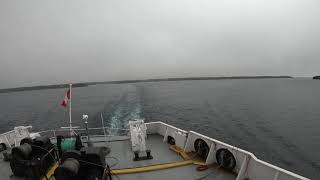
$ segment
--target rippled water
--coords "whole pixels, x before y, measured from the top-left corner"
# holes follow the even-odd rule
[[[125,128],[129,119],[136,118],[144,118],[148,121],[163,121],[184,129],[196,131],[252,152],[259,158],[313,179],[320,179],[320,156],[318,152],[320,148],[320,81],[304,79],[267,79],[263,80],[222,80],[200,81],[162,82],[113,85],[99,85],[73,89],[73,120],[75,124],[81,124],[81,114],[89,114],[90,126],[101,126],[101,112],[105,120],[105,124],[112,127]],[[30,91],[0,94],[0,131],[4,132],[18,125],[33,125],[35,130],[50,129],[68,125],[68,111],[61,107],[60,103],[65,93],[65,89],[54,89],[52,90]],[[116,131],[112,133],[122,133]]]

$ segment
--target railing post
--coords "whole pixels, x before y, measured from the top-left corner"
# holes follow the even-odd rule
[[[164,137],[163,138],[163,142],[167,142],[168,131],[168,127],[166,127],[166,131]]]
[[[9,141],[7,137],[7,135],[5,135],[5,138],[10,148],[12,147],[10,142]]]
[[[250,160],[250,156],[248,155],[246,155],[242,163],[241,167],[237,176],[236,180],[241,180],[243,179],[245,175],[248,170],[248,166],[249,168],[248,164]]]
[[[273,180],[277,180],[278,179],[280,174],[279,171],[277,171],[274,176]]]
[[[87,135],[87,140],[90,141],[89,134],[88,123],[89,122],[85,121],[85,127]]]
[[[215,160],[215,156],[214,154],[215,152],[216,147],[217,149],[216,145],[217,144],[213,142],[210,147],[209,151],[205,164],[212,164]]]

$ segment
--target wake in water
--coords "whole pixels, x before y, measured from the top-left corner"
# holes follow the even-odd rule
[[[112,129],[110,133],[114,135],[123,135],[127,133],[127,132],[120,129],[127,129],[128,127],[128,123],[130,120],[141,119],[143,118],[141,116],[142,112],[141,97],[138,91],[138,86],[128,85],[128,89],[121,97],[112,107],[112,108],[111,112],[104,112],[103,115],[103,119],[105,119],[105,125],[109,125]]]

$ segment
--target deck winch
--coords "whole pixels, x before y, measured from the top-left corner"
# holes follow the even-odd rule
[[[57,136],[57,147],[60,157],[64,151],[65,152],[69,150],[79,150],[83,147],[80,136],[66,136],[68,137],[61,136]]]
[[[62,154],[61,161],[61,165],[58,166],[54,173],[55,179],[58,180],[89,180],[102,179],[106,167],[105,156],[109,153],[109,149],[105,147],[84,147],[79,151],[75,150],[67,151]]]

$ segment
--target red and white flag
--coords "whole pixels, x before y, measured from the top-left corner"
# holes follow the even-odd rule
[[[67,107],[68,103],[68,102],[70,99],[71,93],[71,89],[69,88],[61,104],[62,106]]]

